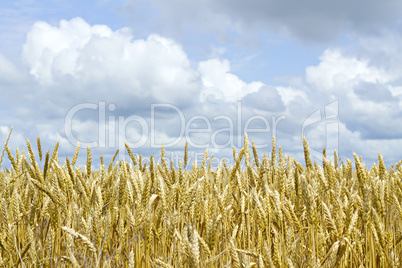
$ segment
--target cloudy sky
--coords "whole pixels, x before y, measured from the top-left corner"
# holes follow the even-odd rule
[[[318,1],[272,0],[243,1],[239,0],[151,0],[92,0],[88,1],[44,0],[5,0],[0,2],[0,141],[3,145],[12,126],[14,126],[9,147],[24,149],[27,138],[34,144],[39,135],[45,150],[50,150],[60,140],[60,157],[72,157],[76,143],[80,142],[82,148],[79,163],[84,163],[85,147],[92,146],[95,167],[101,153],[109,162],[116,149],[123,149],[126,141],[136,154],[155,155],[163,143],[169,156],[180,157],[186,140],[190,145],[192,159],[201,159],[200,153],[207,149],[218,161],[232,156],[232,147],[241,148],[243,134],[247,132],[250,139],[255,141],[261,154],[271,152],[270,142],[273,134],[284,151],[302,161],[302,135],[310,141],[312,157],[319,162],[323,146],[329,151],[337,149],[342,160],[353,158],[353,152],[361,155],[368,166],[377,161],[377,152],[383,153],[387,166],[401,160],[402,138],[402,52],[401,1],[391,0]]]

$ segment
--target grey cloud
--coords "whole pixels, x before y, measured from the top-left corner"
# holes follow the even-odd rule
[[[391,93],[386,87],[384,84],[375,83],[361,82],[354,88],[354,91],[361,99],[366,100],[370,100],[376,102],[383,102],[396,101],[398,100],[394,99]]]
[[[280,112],[285,110],[285,106],[280,96],[275,88],[267,86],[263,86],[256,92],[246,95],[243,99],[243,103],[248,107],[257,109],[265,111],[276,112]]]
[[[402,135],[402,131],[399,126],[400,121],[396,118],[389,118],[388,115],[380,115],[376,118],[369,117],[362,114],[354,113],[354,119],[346,119],[345,122],[347,127],[352,131],[356,131],[360,133],[363,140],[377,139],[378,140],[386,140],[399,139]]]
[[[157,22],[148,26],[154,29],[173,34],[180,32],[187,34],[192,31],[224,34],[229,28],[244,34],[251,34],[257,35],[257,31],[265,31],[277,33],[309,41],[320,41],[333,40],[346,31],[352,31],[371,34],[379,32],[382,27],[388,27],[395,28],[395,22],[399,17],[402,10],[402,2],[394,0],[390,1],[363,0],[353,1],[319,1],[315,0],[301,1],[287,0],[283,1],[267,0],[244,1],[240,0],[191,1],[179,0],[170,1],[154,0],[151,5],[158,13],[158,17],[152,19]],[[129,1],[129,11],[136,10],[135,14],[141,14],[141,2],[144,11],[146,5],[140,0]]]
[[[344,123],[347,129],[360,135],[359,139],[363,141],[373,139],[379,140],[398,139],[402,136],[402,130],[399,126],[400,118],[400,110],[397,102],[383,102],[376,104],[378,106],[373,106],[374,101],[369,101],[362,99],[350,99],[345,96],[339,96],[339,120]],[[359,107],[355,104],[359,103]],[[377,109],[381,106],[381,110]]]

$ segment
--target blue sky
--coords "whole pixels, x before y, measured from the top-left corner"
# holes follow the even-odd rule
[[[302,161],[302,134],[311,142],[313,159],[319,161],[322,148],[337,149],[341,159],[352,158],[352,152],[362,155],[368,166],[377,161],[378,152],[382,153],[387,164],[398,162],[401,158],[402,130],[399,126],[402,109],[401,18],[402,4],[397,1],[285,1],[257,0],[252,2],[239,0],[189,1],[180,0],[64,1],[21,0],[17,1],[1,1],[0,7],[0,142],[4,143],[10,128],[15,126],[10,143],[12,148],[25,148],[25,141],[41,137],[44,149],[49,150],[60,140],[60,157],[72,156],[77,141],[81,142],[82,154],[79,163],[84,163],[85,147],[91,145],[96,160],[102,154],[109,158],[128,141],[135,152],[145,155],[156,154],[163,143],[170,155],[181,157],[185,141],[190,143],[194,158],[206,149],[219,160],[232,156],[232,146],[239,147],[244,131],[259,145],[261,153],[270,152],[270,138],[274,134],[285,152]]]

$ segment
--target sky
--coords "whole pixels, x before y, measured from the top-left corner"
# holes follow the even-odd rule
[[[26,150],[26,140],[35,144],[39,136],[45,153],[60,142],[59,159],[72,158],[78,141],[81,149],[78,164],[85,164],[87,146],[91,147],[94,167],[99,167],[100,154],[109,162],[119,148],[118,159],[128,158],[123,145],[128,144],[135,154],[142,154],[145,159],[151,154],[158,155],[162,144],[176,167],[182,158],[185,142],[189,143],[190,159],[201,163],[204,150],[214,155],[213,167],[223,160],[231,164],[234,146],[237,151],[243,146],[243,137],[246,132],[250,140],[254,141],[260,155],[270,154],[272,135],[285,152],[303,163],[302,136],[309,141],[312,160],[320,163],[324,146],[330,157],[335,149],[343,162],[353,158],[353,152],[362,157],[368,167],[378,161],[378,153],[382,154],[388,167],[401,160],[402,132],[400,125],[402,113],[402,38],[402,1],[390,0],[319,1],[229,0],[151,0],[97,0],[81,1],[49,0],[2,0],[0,5],[0,141],[3,145],[13,125],[13,131],[9,143],[10,149]],[[11,166],[6,159],[2,167]]]

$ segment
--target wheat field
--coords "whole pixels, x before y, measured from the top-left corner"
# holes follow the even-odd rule
[[[339,163],[336,152],[330,157],[323,151],[322,166],[310,161],[308,142],[303,140],[305,159],[304,166],[289,156],[284,156],[273,140],[271,154],[258,155],[254,144],[245,135],[243,148],[239,151],[233,150],[234,166],[228,167],[224,162],[215,170],[211,170],[211,157],[205,152],[202,163],[187,163],[187,145],[184,158],[177,169],[166,160],[164,148],[161,149],[161,163],[155,163],[152,156],[148,166],[126,146],[131,161],[115,161],[118,152],[107,165],[101,156],[101,170],[91,171],[91,150],[87,148],[87,163],[85,167],[75,166],[79,151],[79,143],[73,158],[58,159],[58,143],[52,153],[43,154],[39,137],[37,141],[37,160],[31,144],[27,141],[27,155],[17,149],[14,154],[6,143],[2,156],[8,156],[12,169],[0,171],[0,267],[399,267],[401,263],[402,245],[402,173],[401,162],[387,170],[382,155],[378,155],[378,165],[367,168],[355,153],[353,162]]]

